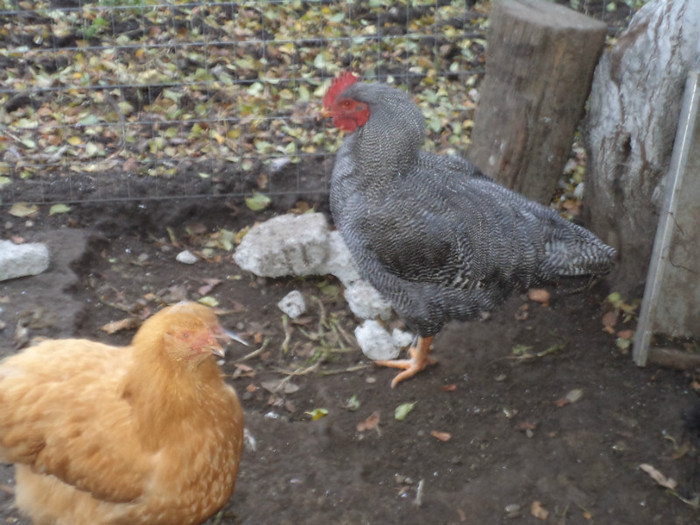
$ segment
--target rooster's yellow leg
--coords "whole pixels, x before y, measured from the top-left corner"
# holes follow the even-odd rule
[[[400,373],[392,380],[391,387],[393,388],[400,382],[413,376],[428,366],[435,363],[435,359],[428,355],[430,351],[430,347],[433,337],[419,337],[417,345],[409,347],[409,359],[395,360],[378,360],[374,361],[375,365],[406,369]]]

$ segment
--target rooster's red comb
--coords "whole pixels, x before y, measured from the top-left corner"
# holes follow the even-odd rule
[[[323,105],[326,110],[330,109],[336,97],[351,85],[357,82],[358,78],[351,71],[345,71],[335,78],[323,99]]]

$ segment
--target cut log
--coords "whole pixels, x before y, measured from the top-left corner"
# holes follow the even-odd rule
[[[596,63],[602,51],[606,33],[605,24],[558,5],[538,0],[500,0],[494,4],[486,58],[486,76],[479,91],[480,95],[468,157],[479,167],[502,184],[542,203],[550,202],[568,156],[576,128],[582,116]]]
[[[612,49],[604,54],[596,70],[589,103],[589,110],[585,125],[588,160],[584,197],[586,223],[602,240],[618,249],[618,263],[608,279],[614,289],[629,298],[641,297],[664,194],[663,182],[670,165],[674,140],[679,117],[683,90],[688,71],[697,64],[700,39],[700,2],[696,0],[652,0],[637,13]]]

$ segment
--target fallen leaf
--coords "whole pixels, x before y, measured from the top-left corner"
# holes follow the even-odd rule
[[[618,314],[617,310],[613,310],[603,314],[602,321],[605,331],[612,334],[614,333],[614,327],[617,323],[618,318]]]
[[[620,338],[625,339],[629,339],[631,340],[634,336],[635,333],[634,330],[628,329],[624,330],[621,330],[617,332],[617,336]]]
[[[541,502],[537,501],[533,501],[530,510],[532,516],[543,521],[546,521],[550,513],[542,506]]]
[[[581,399],[583,393],[582,389],[574,389],[567,393],[565,397],[555,401],[555,405],[560,408],[564,406],[569,404],[574,403]]]
[[[270,197],[260,193],[256,193],[251,197],[245,198],[245,202],[247,207],[253,211],[259,211],[265,209],[269,205],[271,201]]]
[[[298,391],[300,387],[290,382],[283,379],[279,380],[275,379],[273,380],[265,381],[261,382],[261,386],[266,390],[271,393],[277,393],[292,394]]]
[[[100,329],[109,334],[113,334],[120,331],[137,327],[139,324],[139,319],[132,317],[116,321],[105,324]]]
[[[443,391],[450,392],[454,391],[457,389],[457,385],[455,384],[449,384],[447,385],[443,385],[442,388]]]
[[[198,289],[198,293],[203,296],[205,296],[211,292],[214,288],[222,282],[222,280],[214,278],[207,278],[203,280],[206,284],[202,286]]]
[[[378,426],[380,421],[380,412],[375,410],[368,418],[361,422],[357,424],[357,431],[362,432],[369,430],[376,429],[378,430]]]
[[[318,408],[308,412],[305,412],[305,414],[310,415],[312,419],[312,421],[316,421],[320,419],[328,414],[328,410],[324,408]]]
[[[666,488],[673,490],[677,487],[677,483],[673,478],[668,478],[655,468],[648,464],[640,464],[639,468],[646,472],[650,477],[660,485]]]
[[[527,430],[534,430],[537,428],[536,424],[525,421],[520,423],[519,423],[516,428],[520,430],[526,431]]]
[[[348,400],[345,405],[345,408],[351,411],[355,411],[359,409],[360,407],[360,402],[356,394],[353,394]]]
[[[629,351],[629,347],[630,347],[632,343],[631,339],[624,338],[618,337],[616,340],[616,345],[620,350],[623,355],[626,355]]]
[[[21,218],[30,217],[36,215],[38,212],[38,206],[34,205],[30,205],[26,203],[19,202],[13,205],[8,212],[11,215]]]
[[[433,430],[434,431],[431,431],[430,435],[434,437],[440,441],[445,442],[449,441],[452,437],[450,433]]]
[[[24,244],[26,241],[23,237],[15,235],[11,235],[13,236],[10,236],[10,240],[15,244],[20,245],[20,244]]]
[[[57,214],[65,213],[71,210],[71,207],[65,204],[55,204],[50,207],[49,214],[51,216]]]
[[[206,296],[199,299],[198,298],[198,302],[205,305],[213,308],[219,305],[219,301],[215,298],[211,296]]]
[[[407,415],[412,411],[416,403],[417,402],[411,403],[404,403],[395,408],[395,419],[400,421],[404,420]]]
[[[540,303],[544,306],[548,306],[551,295],[547,290],[534,288],[528,291],[528,298],[532,301]]]

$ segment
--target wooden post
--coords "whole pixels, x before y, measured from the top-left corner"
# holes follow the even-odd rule
[[[582,115],[597,61],[602,51],[606,33],[606,25],[567,8],[540,0],[499,0],[494,3],[486,59],[486,75],[479,92],[480,96],[468,157],[479,167],[502,184],[540,202],[549,203],[570,151],[575,129]]]

